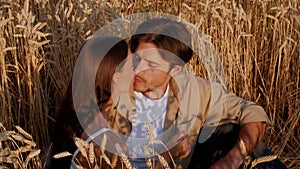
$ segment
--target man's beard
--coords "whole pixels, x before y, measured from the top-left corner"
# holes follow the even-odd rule
[[[133,82],[134,90],[134,91],[139,92],[145,92],[150,91],[150,89],[146,87],[146,83],[147,84],[145,79],[141,77],[136,75],[134,78],[134,84]]]

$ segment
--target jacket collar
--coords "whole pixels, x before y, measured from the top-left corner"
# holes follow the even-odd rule
[[[133,90],[129,90],[131,91],[128,93],[122,93],[120,94],[118,103],[114,110],[112,110],[109,124],[116,130],[120,133],[127,135],[125,136],[129,136],[131,131],[131,117],[136,114],[136,108],[135,95]],[[178,114],[178,110],[180,101],[180,90],[178,87],[177,83],[173,77],[169,83],[170,87],[169,94],[166,111],[166,116],[164,126],[165,129],[169,128],[172,124],[174,124],[176,118]]]

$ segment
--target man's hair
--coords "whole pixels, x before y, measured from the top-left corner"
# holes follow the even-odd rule
[[[157,48],[168,51],[168,52],[164,52],[160,53],[165,60],[173,64],[182,65],[188,62],[191,58],[193,54],[193,50],[190,48],[191,44],[191,39],[190,34],[186,27],[180,22],[175,21],[165,18],[155,18],[146,21],[139,25],[135,33],[131,38],[130,43],[130,47],[132,52],[136,52],[138,45],[142,42],[155,44]],[[174,56],[170,57],[166,56],[169,51]]]

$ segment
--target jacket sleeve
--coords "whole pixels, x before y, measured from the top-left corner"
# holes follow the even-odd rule
[[[225,109],[224,115],[229,116],[235,116],[240,124],[242,125],[246,123],[255,122],[265,122],[271,126],[271,122],[268,117],[266,113],[262,107],[258,105],[251,101],[248,101],[237,96],[231,92],[226,94]]]
[[[262,107],[250,101],[248,101],[235,95],[234,93],[226,91],[221,84],[211,82],[210,85],[211,98],[209,108],[210,106],[208,113],[206,117],[204,126],[216,126],[221,125],[227,123],[238,123],[241,125],[251,122],[265,122],[270,125],[272,125],[266,113]]]

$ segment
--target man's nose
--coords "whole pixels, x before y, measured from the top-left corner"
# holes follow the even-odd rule
[[[134,74],[137,74],[147,69],[148,69],[147,64],[148,63],[143,60],[142,60],[139,62],[134,64]]]

